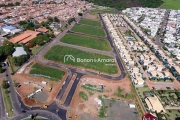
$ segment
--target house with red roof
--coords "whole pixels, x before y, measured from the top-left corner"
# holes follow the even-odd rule
[[[158,117],[157,117],[151,113],[146,113],[142,118],[142,120],[158,120]]]

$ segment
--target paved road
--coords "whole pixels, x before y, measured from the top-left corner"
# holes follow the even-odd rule
[[[97,54],[108,55],[106,56],[116,57],[116,55],[112,52],[103,51],[95,49],[85,47],[74,45],[61,42],[56,43],[59,45],[68,47],[77,49],[88,52],[92,52]]]
[[[0,120],[6,120],[6,114],[5,110],[4,101],[3,99],[1,87],[0,88]]]
[[[64,105],[67,107],[70,105],[72,98],[75,92],[77,86],[80,80],[83,75],[84,74],[78,74],[76,77],[76,78],[70,90],[68,95],[67,96],[66,101],[65,99]]]
[[[36,113],[40,114],[40,116],[46,117],[49,119],[58,120],[61,118],[62,120],[66,120],[66,113],[67,111],[62,109],[58,107],[56,103],[54,101],[51,105],[50,104],[46,110],[39,110],[39,107],[28,107],[25,105],[23,103],[20,97],[18,96],[17,95],[14,86],[13,87],[13,82],[10,75],[9,70],[8,71],[7,69],[6,74],[8,74],[7,80],[10,81],[10,95],[14,110],[16,115],[18,115],[18,116],[13,118],[13,120],[19,120],[23,118],[28,116],[30,114],[36,114]],[[57,44],[57,40],[58,41],[74,26],[75,22],[73,22],[68,28],[61,33],[50,43],[41,51],[36,56],[36,60],[42,64],[53,66],[60,68],[64,68],[68,70],[68,76],[66,80],[66,82],[60,91],[57,97],[57,98],[61,98],[72,76],[72,73],[77,73],[77,75],[76,79],[71,88],[69,93],[68,94],[67,99],[66,99],[64,104],[65,106],[69,106],[70,103],[74,94],[76,88],[78,84],[80,79],[83,75],[88,74],[98,75],[98,74],[93,72],[75,68],[63,65],[60,65],[58,64],[45,61],[42,57],[52,46]],[[107,75],[102,75],[104,74],[99,75],[99,76],[110,79],[116,80],[120,80],[124,78],[126,74],[121,62],[117,55],[117,54],[116,50],[112,49],[113,53],[113,54],[111,52],[109,53],[101,51],[90,49],[86,49],[92,52],[93,51],[97,52],[97,53],[101,52],[107,54],[112,54],[111,56],[114,56],[116,59],[119,66],[121,70],[121,75],[116,77],[114,77]],[[107,34],[107,37],[113,49],[113,44],[110,37],[109,38],[109,34],[107,31],[106,27],[103,22],[105,30]],[[22,113],[22,110],[26,110],[27,111],[26,113]],[[76,20],[79,21],[79,18]]]
[[[155,43],[157,44],[155,45],[158,45],[160,49],[162,49],[160,48],[164,45],[162,44],[160,38],[161,40],[161,35],[163,34],[163,30],[166,26],[169,16],[170,10],[166,10],[163,20],[162,24],[160,28],[159,35],[157,35]]]

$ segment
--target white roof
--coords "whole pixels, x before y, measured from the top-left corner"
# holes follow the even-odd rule
[[[22,55],[27,55],[26,50],[25,52],[23,47],[17,47],[16,46],[15,51],[12,55],[14,56],[12,57],[18,57]]]

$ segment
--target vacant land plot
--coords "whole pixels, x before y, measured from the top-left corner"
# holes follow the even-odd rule
[[[166,3],[160,8],[169,9],[180,9],[180,0],[162,0]]]
[[[97,54],[87,52],[79,50],[72,48],[61,46],[58,45],[53,47],[43,56],[47,59],[66,64],[75,65],[73,66],[78,66],[95,70],[99,72],[102,72],[110,74],[117,74],[118,72],[118,70],[115,61],[114,63],[114,59],[108,56]],[[106,64],[114,64],[113,66],[109,66]],[[70,55],[71,56],[69,56],[66,55]]]
[[[61,39],[62,40],[60,41],[65,43],[77,45],[91,48],[105,51],[110,51],[110,46],[108,41],[106,40],[100,39],[89,37],[79,35],[71,34],[67,34]]]
[[[62,80],[62,79],[65,74],[65,72],[54,68],[43,66],[39,64],[35,64],[31,67],[33,68],[30,72],[30,74],[32,74],[43,77],[48,78],[52,80],[59,81],[57,80]]]
[[[105,9],[94,9],[90,11],[91,14],[100,13],[110,13],[114,14],[117,13],[113,10],[115,9],[109,8]]]
[[[79,32],[92,35],[105,37],[106,35],[104,30],[100,28],[97,28],[84,25],[75,25],[71,30],[75,32]]]
[[[86,19],[83,19],[78,22],[81,24],[85,24],[95,26],[101,26],[101,22],[99,21],[90,20]]]

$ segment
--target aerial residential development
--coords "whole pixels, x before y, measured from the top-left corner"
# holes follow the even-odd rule
[[[143,0],[112,1],[108,0],[104,2],[100,0],[95,1],[91,0],[87,0],[83,1],[79,0],[0,0],[0,120],[179,120],[180,118],[180,20],[180,1],[157,0],[141,1]]]

